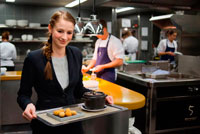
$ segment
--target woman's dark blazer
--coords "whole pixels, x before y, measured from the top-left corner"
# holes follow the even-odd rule
[[[69,105],[75,103],[76,98],[81,98],[84,92],[89,91],[89,90],[83,87],[82,80],[82,75],[81,71],[82,63],[82,56],[80,51],[77,47],[67,46],[66,49],[66,53],[68,62],[69,80],[69,84],[67,88],[63,90],[56,77],[53,66],[52,67],[53,80],[45,80],[44,73],[44,69],[47,62],[47,61],[46,57],[42,54],[42,49],[36,50],[29,53],[24,62],[20,86],[20,88],[18,92],[18,96],[17,101],[21,108],[24,110],[29,103],[34,103],[31,101],[32,91],[32,87],[34,87],[35,91],[36,91],[38,100],[37,99],[36,105],[36,109],[38,110],[42,110],[57,107]],[[52,66],[52,60],[51,62],[50,60],[51,64]]]

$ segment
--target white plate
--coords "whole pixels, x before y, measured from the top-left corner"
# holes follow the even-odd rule
[[[104,108],[100,109],[92,109],[94,110],[90,109],[87,109],[84,104],[82,106],[81,104],[81,109],[85,111],[93,112],[97,112],[105,110],[107,107],[105,104]]]

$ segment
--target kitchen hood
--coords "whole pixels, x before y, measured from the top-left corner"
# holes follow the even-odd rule
[[[200,16],[196,15],[183,15],[173,14],[169,14],[167,15],[157,16],[150,18],[150,21],[154,22],[152,23],[154,24],[161,29],[174,29],[176,28],[182,31],[182,32],[191,33],[200,33],[200,26],[199,24],[200,20]]]

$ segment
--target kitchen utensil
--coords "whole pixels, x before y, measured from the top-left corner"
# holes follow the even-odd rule
[[[105,99],[107,95],[106,95],[102,92],[91,91],[89,92],[85,92],[83,96],[84,104],[86,109],[94,110],[95,108],[95,110],[98,109],[103,109],[105,106],[105,101],[106,103]]]

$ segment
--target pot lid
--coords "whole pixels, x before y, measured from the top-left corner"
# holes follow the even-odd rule
[[[91,91],[89,92],[85,92],[83,96],[86,97],[101,97],[106,95],[102,92]]]

